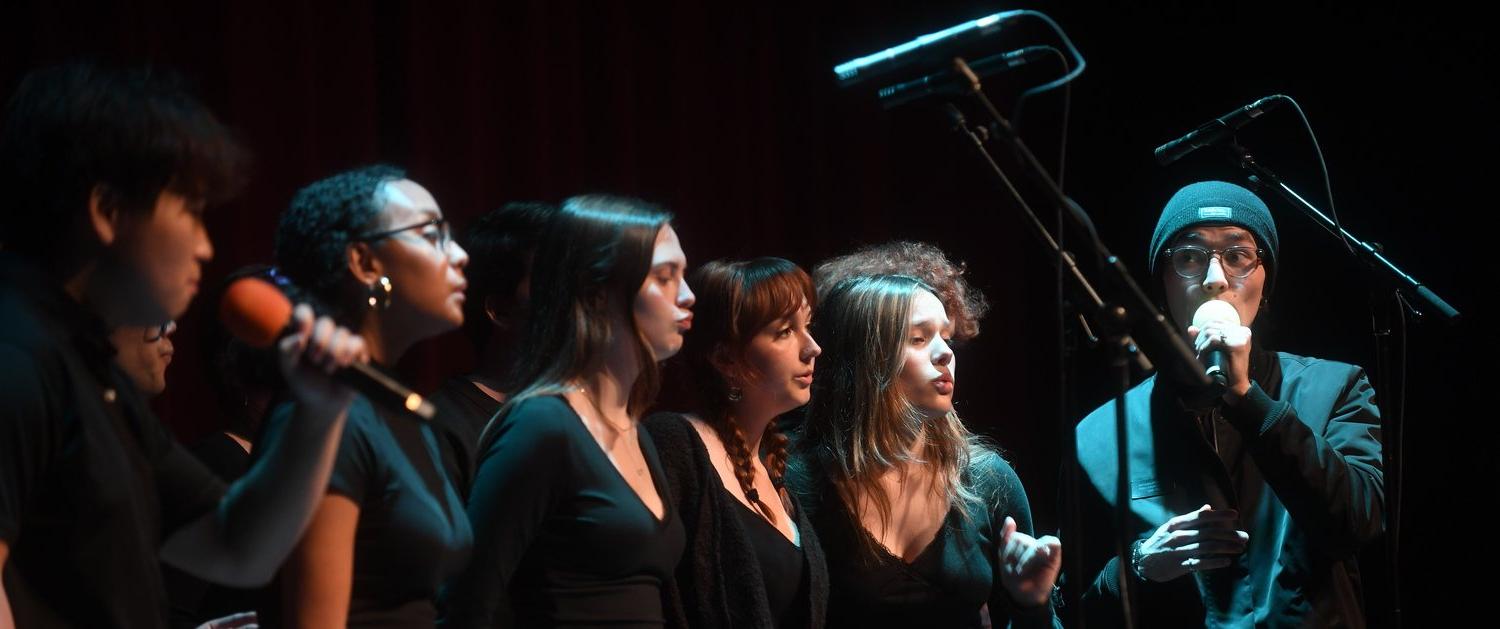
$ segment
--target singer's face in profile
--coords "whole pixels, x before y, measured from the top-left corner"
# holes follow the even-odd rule
[[[120,326],[111,332],[110,340],[116,351],[115,362],[134,384],[139,391],[147,396],[154,396],[163,392],[166,387],[165,372],[173,357],[174,346],[170,336],[176,331],[176,323],[170,321],[166,324],[158,326]]]
[[[676,354],[683,345],[684,334],[690,329],[692,317],[691,307],[695,301],[695,297],[685,280],[686,258],[677,235],[669,224],[658,230],[653,251],[651,268],[637,294],[633,307],[635,325],[652,350],[656,361],[663,361]]]
[[[821,348],[811,336],[808,327],[812,312],[810,305],[804,300],[800,308],[788,317],[771,322],[758,331],[743,350],[742,367],[746,373],[735,385],[743,387],[744,400],[777,416],[808,403],[816,358],[821,352]]]
[[[1247,277],[1237,278],[1226,272],[1219,255],[1214,255],[1209,261],[1205,272],[1196,278],[1183,278],[1175,271],[1170,260],[1164,262],[1165,268],[1161,271],[1170,314],[1184,334],[1197,308],[1205,302],[1215,299],[1225,301],[1235,308],[1241,318],[1241,325],[1248,327],[1253,323],[1262,300],[1266,271],[1265,264],[1257,264]],[[1169,248],[1191,246],[1220,251],[1230,247],[1248,247],[1253,250],[1258,246],[1251,232],[1237,226],[1194,226],[1179,233],[1169,244]]]
[[[927,417],[941,416],[953,410],[956,362],[950,346],[952,327],[941,301],[927,290],[919,290],[914,296],[910,319],[904,344],[904,360],[896,381],[905,399]]]
[[[114,233],[113,247],[126,268],[126,279],[130,287],[125,290],[145,300],[131,310],[131,318],[145,319],[141,321],[116,322],[130,324],[151,324],[181,316],[198,290],[202,265],[212,259],[213,249],[203,221],[203,203],[168,190],[162,190],[150,214],[139,216],[120,212]]]
[[[469,259],[466,253],[450,236],[446,225],[422,225],[422,223],[444,217],[433,195],[416,182],[404,179],[383,183],[378,194],[383,204],[379,219],[379,231],[414,226],[376,242],[373,248],[382,264],[382,270],[393,286],[391,305],[384,315],[406,329],[418,331],[417,338],[426,338],[462,325],[465,282],[463,268]]]

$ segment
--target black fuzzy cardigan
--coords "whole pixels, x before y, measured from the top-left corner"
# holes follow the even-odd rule
[[[656,446],[668,480],[669,489],[687,532],[687,546],[672,583],[663,587],[664,609],[670,627],[701,629],[752,627],[766,629],[774,628],[759,562],[744,527],[733,509],[741,508],[723,490],[720,475],[713,466],[698,432],[683,415],[672,413],[656,413],[643,422]],[[799,626],[809,629],[824,629],[829,587],[828,573],[822,548],[807,515],[793,497],[793,507],[805,561],[807,585],[806,609]]]

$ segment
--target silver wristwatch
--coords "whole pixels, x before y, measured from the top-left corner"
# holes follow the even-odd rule
[[[1147,580],[1142,570],[1143,553],[1142,548],[1146,540],[1142,539],[1135,542],[1131,545],[1130,552],[1130,568],[1131,572],[1138,580],[1143,581]]]

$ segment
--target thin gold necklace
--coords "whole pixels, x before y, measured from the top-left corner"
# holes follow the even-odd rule
[[[575,389],[587,399],[590,405],[601,421],[611,428],[618,434],[626,434],[635,430],[638,426],[638,422],[631,422],[629,426],[625,428],[621,428],[616,424],[608,420],[605,416],[601,408],[583,385],[575,385]],[[649,471],[645,464],[644,458],[642,458],[641,465],[637,465],[633,471],[636,476],[648,476]],[[621,472],[623,476],[623,470]]]
[[[627,422],[627,426],[623,428],[609,420],[593,396],[590,395],[586,387],[577,384],[573,387],[586,399],[600,421],[613,429],[618,433],[625,433],[636,429],[638,424],[634,422]]]

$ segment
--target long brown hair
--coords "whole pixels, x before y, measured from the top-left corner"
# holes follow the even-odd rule
[[[774,513],[755,490],[752,457],[764,454],[764,464],[786,512],[791,513],[791,502],[783,485],[788,459],[788,437],[780,432],[774,420],[767,426],[759,454],[750,452],[743,432],[733,417],[729,382],[714,365],[716,354],[739,360],[749,344],[762,329],[774,322],[792,317],[805,304],[815,306],[816,295],[809,275],[791,261],[773,257],[762,257],[750,260],[732,262],[717,260],[703,265],[694,271],[689,280],[697,297],[694,309],[695,329],[686,339],[682,352],[690,370],[696,409],[701,419],[713,428],[723,444],[735,469],[735,475],[744,494],[768,520],[775,521]]]
[[[918,291],[933,292],[932,288],[914,277],[897,275],[846,278],[828,291],[818,309],[812,331],[822,347],[799,451],[825,473],[842,502],[855,531],[862,530],[859,511],[860,498],[867,498],[879,512],[882,528],[889,525],[892,504],[878,482],[882,474],[902,464],[917,463],[935,466],[938,491],[943,493],[948,504],[967,519],[983,501],[969,466],[993,454],[951,411],[938,419],[926,419],[902,394],[896,380],[902,368],[912,306]],[[872,536],[861,535],[859,545],[871,557],[876,550]],[[925,442],[919,453],[910,452],[919,437]]]
[[[564,394],[574,380],[601,367],[614,332],[608,322],[611,303],[622,308],[638,361],[639,372],[630,393],[626,411],[638,418],[655,399],[660,379],[657,358],[630,315],[635,298],[650,269],[657,235],[672,217],[663,210],[636,199],[603,195],[585,195],[567,199],[547,226],[535,254],[532,276],[533,291],[524,334],[520,338],[517,362],[505,389],[515,391],[486,427],[480,441],[488,438],[492,426],[518,403],[533,397]]]

